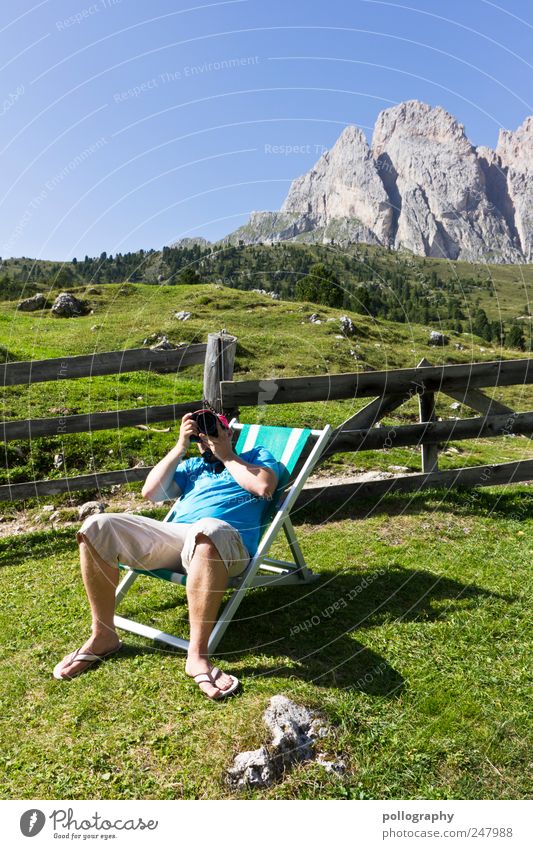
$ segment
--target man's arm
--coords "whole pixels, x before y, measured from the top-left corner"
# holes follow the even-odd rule
[[[176,467],[188,451],[191,434],[197,433],[197,428],[194,422],[190,421],[190,412],[183,416],[178,440],[176,444],[150,472],[145,480],[142,490],[142,496],[150,501],[155,502],[176,498],[182,493],[174,477]]]
[[[252,494],[262,498],[271,498],[276,488],[278,479],[276,472],[268,467],[248,463],[235,454],[232,448],[230,434],[218,424],[218,437],[210,437],[201,433],[200,437],[211,449],[214,455],[222,461],[232,476],[241,487]]]

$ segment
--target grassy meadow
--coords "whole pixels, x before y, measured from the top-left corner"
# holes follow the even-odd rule
[[[528,696],[533,498],[528,483],[471,490],[434,490],[338,504],[318,500],[292,514],[309,566],[322,577],[303,592],[295,587],[256,589],[247,595],[216,656],[217,663],[243,680],[242,692],[227,702],[210,703],[184,673],[184,655],[128,633],[122,653],[72,682],[55,682],[50,673],[56,661],[86,638],[89,613],[79,572],[74,522],[0,538],[1,779],[1,798],[117,799],[232,798],[223,776],[236,753],[268,741],[261,717],[270,696],[281,693],[319,712],[332,729],[317,745],[325,757],[342,757],[348,768],[343,776],[329,774],[318,763],[300,764],[268,791],[246,791],[243,797],[280,799],[523,798],[531,796],[528,753],[531,730]],[[433,364],[519,358],[523,352],[498,349],[471,334],[447,332],[451,344],[438,349],[428,346],[429,327],[396,324],[350,312],[357,332],[350,340],[341,334],[338,319],[343,310],[270,298],[213,284],[174,286],[136,283],[81,287],[74,293],[87,300],[94,313],[75,319],[56,319],[45,313],[18,313],[15,300],[0,304],[0,344],[15,361],[139,347],[150,333],[163,332],[174,342],[205,342],[208,332],[224,328],[238,337],[235,380],[415,366],[424,356]],[[177,422],[166,422],[147,431],[136,428],[5,443],[1,483],[155,463],[177,439]],[[201,399],[203,369],[198,365],[177,375],[137,373],[5,388],[3,419],[35,418]],[[179,634],[187,634],[185,592],[161,581],[139,580],[121,607],[121,612]],[[508,436],[500,439],[453,442],[438,457],[442,469],[532,457],[529,438]],[[358,400],[272,406],[261,412],[265,423],[319,426],[340,423],[368,401]],[[414,447],[339,455],[327,461],[321,473],[344,474],[399,465],[420,470],[420,452]],[[530,385],[487,390],[519,412],[533,409]],[[43,499],[63,509],[107,492],[88,491]],[[0,503],[1,520],[22,507],[37,520],[43,502],[33,498],[22,504]],[[404,424],[418,419],[416,397],[383,422]],[[477,415],[467,409],[451,410],[452,398],[437,394],[437,414],[442,417]],[[168,508],[139,504],[145,514],[162,519]],[[241,420],[254,421],[257,410],[242,409]],[[180,309],[193,313],[187,322],[173,318]],[[53,457],[63,452],[64,468],[55,469]],[[313,312],[320,314],[321,325],[308,322]],[[284,543],[278,542],[275,554],[285,556]],[[140,484],[123,488],[138,495]]]

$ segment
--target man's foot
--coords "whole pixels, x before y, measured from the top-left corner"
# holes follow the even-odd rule
[[[118,638],[112,642],[102,640],[97,638],[90,638],[83,646],[66,656],[56,666],[53,671],[53,677],[59,680],[65,680],[74,678],[81,674],[96,664],[118,652],[122,646],[122,642]]]
[[[236,690],[239,684],[238,679],[234,676],[225,674],[220,670],[204,659],[200,659],[194,662],[187,660],[186,664],[185,671],[188,676],[197,680],[198,685],[208,698],[216,700],[228,696]]]

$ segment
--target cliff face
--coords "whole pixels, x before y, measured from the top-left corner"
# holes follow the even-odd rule
[[[528,118],[515,133],[502,130],[496,151],[472,146],[465,134],[463,125],[442,108],[411,100],[382,111],[377,119],[370,147],[361,129],[353,126],[346,127],[330,151],[324,153],[310,171],[293,181],[280,213],[254,213],[248,224],[228,237],[229,241],[262,242],[289,239],[343,243],[364,241],[398,249],[405,248],[422,255],[471,261],[516,262],[533,261],[533,216],[531,212],[533,196],[533,117]]]
[[[499,160],[500,168],[506,177],[507,193],[507,201],[525,261],[529,262],[533,261],[533,213],[532,209],[533,199],[533,116],[529,116],[515,132],[500,130],[499,138],[495,153]]]

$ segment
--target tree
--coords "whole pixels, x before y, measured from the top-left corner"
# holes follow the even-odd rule
[[[178,276],[178,283],[183,284],[189,285],[193,284],[197,284],[201,282],[201,278],[197,271],[189,267],[187,267],[180,272]]]
[[[296,285],[295,293],[298,300],[306,300],[314,303],[326,305],[332,307],[342,307],[343,303],[343,290],[340,285],[336,274],[323,263],[316,263],[311,266],[307,275],[299,280]]]
[[[525,350],[525,339],[521,325],[514,321],[510,325],[509,329],[505,337],[505,343],[507,347],[516,348],[521,350]]]

